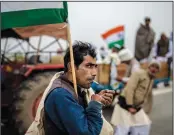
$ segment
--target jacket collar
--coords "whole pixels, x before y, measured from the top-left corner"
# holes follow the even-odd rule
[[[66,75],[64,74],[66,73],[64,73],[60,75],[60,79],[61,79],[69,84],[74,88],[73,82],[67,79]],[[78,94],[81,94],[84,90],[84,88],[83,88],[78,85],[77,86],[77,90]]]

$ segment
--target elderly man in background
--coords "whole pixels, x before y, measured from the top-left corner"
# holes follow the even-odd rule
[[[124,75],[125,76],[120,76],[118,73],[114,78],[119,84],[117,88],[119,89],[117,91],[120,93],[124,87],[127,82],[128,82],[129,78],[133,72],[136,72],[134,71],[139,70],[140,66],[139,62],[134,58],[132,53],[129,49],[125,48],[122,48],[122,49],[118,51],[118,57],[120,61],[120,63],[123,63],[127,65],[126,71]],[[112,105],[113,107],[117,101],[117,97],[116,97],[113,102]]]
[[[157,44],[154,45],[153,52],[153,56],[157,61],[162,62],[167,62],[168,66],[168,78],[169,78],[171,78],[170,77],[171,73],[171,69],[172,55],[172,37],[169,41],[169,39],[166,35],[165,33],[162,33],[160,38],[157,43]],[[164,84],[165,86],[169,86],[169,80],[169,79],[168,80],[168,81],[165,81]]]
[[[150,26],[151,19],[148,17],[146,17],[145,20],[145,25],[141,24],[139,29],[138,30],[136,35],[135,50],[135,57],[140,63],[144,63],[148,61],[148,58],[152,49],[153,45],[154,45],[155,33],[151,27]]]
[[[131,133],[131,135],[149,135],[151,125],[151,121],[148,116],[145,112],[143,108],[146,101],[150,97],[152,97],[152,91],[153,81],[155,76],[160,70],[160,64],[156,61],[152,61],[149,65],[147,70],[140,69],[140,70],[133,72],[128,82],[118,99],[119,99],[118,104],[115,105],[114,111],[112,115],[111,122],[115,127],[115,135],[128,135],[128,133]],[[149,113],[151,110],[151,108],[149,108]]]

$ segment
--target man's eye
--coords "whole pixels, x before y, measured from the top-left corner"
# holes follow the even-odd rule
[[[91,65],[87,65],[88,69],[89,68],[93,67]]]
[[[99,66],[97,65],[86,65],[87,68],[97,68]]]

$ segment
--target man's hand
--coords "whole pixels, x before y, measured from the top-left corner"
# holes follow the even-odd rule
[[[134,108],[129,108],[128,111],[132,114],[134,114],[138,111]]]
[[[99,102],[102,104],[104,104],[104,98],[98,94],[94,94],[91,96],[91,100]]]
[[[105,100],[102,101],[104,105],[108,105],[112,104],[114,93],[115,95],[115,91],[111,90],[103,90],[97,94],[99,95]]]

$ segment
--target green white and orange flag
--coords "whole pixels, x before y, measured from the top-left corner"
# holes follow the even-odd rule
[[[124,26],[122,25],[120,26],[118,26],[111,29],[101,35],[104,41],[105,41],[109,48],[113,48],[114,46],[118,48],[122,48],[120,47],[124,46]]]
[[[68,17],[68,15],[67,2],[64,2],[58,1],[56,2],[1,2],[1,30],[9,29],[13,28],[11,29],[15,30],[21,37],[26,38],[31,36],[35,36],[46,35],[53,36],[57,38],[62,38],[66,40],[67,38],[67,34],[66,21]]]

